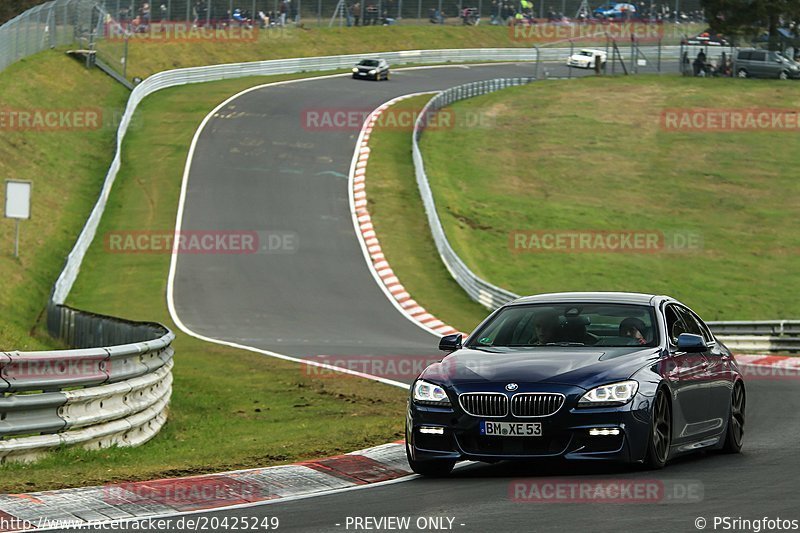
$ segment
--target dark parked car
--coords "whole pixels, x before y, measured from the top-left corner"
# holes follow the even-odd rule
[[[738,49],[734,55],[733,62],[733,70],[738,77],[744,78],[751,77],[764,78],[795,79],[800,78],[800,64],[797,63],[783,56],[778,52],[759,49]]]
[[[452,353],[423,371],[412,385],[407,411],[406,448],[409,464],[415,472],[425,475],[446,475],[459,460],[487,461],[556,457],[641,463],[650,468],[662,468],[670,458],[701,449],[718,449],[735,453],[741,449],[745,418],[745,385],[734,357],[693,311],[670,297],[631,293],[555,293],[521,298],[494,311],[462,344],[461,335],[445,336],[439,348]]]
[[[352,70],[354,79],[359,79],[388,80],[390,75],[388,62],[383,59],[362,59]]]

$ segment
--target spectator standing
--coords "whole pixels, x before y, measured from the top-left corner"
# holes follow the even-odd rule
[[[142,6],[140,10],[140,14],[141,24],[149,26],[151,19],[151,11],[149,3],[145,2]]]
[[[695,76],[704,76],[706,68],[706,55],[702,49],[701,49],[693,63],[693,70]]]

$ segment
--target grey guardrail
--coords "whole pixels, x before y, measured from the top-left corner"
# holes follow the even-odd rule
[[[518,298],[517,294],[492,284],[476,275],[454,251],[447,238],[437,211],[436,204],[425,169],[424,161],[419,142],[431,117],[440,109],[455,102],[514,86],[533,82],[534,78],[514,78],[489,80],[462,85],[439,92],[427,103],[418,117],[412,133],[412,155],[416,179],[432,235],[441,260],[455,281],[461,286],[471,299],[492,310]],[[739,351],[800,351],[800,320],[708,322],[715,335],[730,348]]]
[[[28,461],[36,459],[50,450],[65,445],[79,445],[90,448],[138,445],[152,438],[165,422],[172,384],[173,332],[160,324],[134,322],[82,311],[60,305],[50,304],[47,311],[48,333],[76,349],[35,352],[0,352],[0,461]]]
[[[522,85],[535,81],[535,78],[514,78],[510,79],[497,79],[471,83],[444,90],[433,97],[426,105],[418,117],[412,133],[412,155],[415,171],[416,180],[422,199],[432,236],[442,261],[453,278],[473,300],[490,309],[494,309],[519,297],[516,294],[485,281],[473,273],[455,252],[447,239],[438,214],[435,201],[426,172],[419,141],[423,134],[429,117],[433,116],[439,109],[457,101],[497,91],[508,87]]]
[[[773,320],[771,321],[741,321],[709,322],[708,324],[718,338],[727,345],[740,351],[759,352],[765,351],[800,352],[800,320]]]

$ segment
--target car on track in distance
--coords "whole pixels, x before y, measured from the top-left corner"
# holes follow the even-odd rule
[[[682,40],[681,44],[692,46],[726,47],[732,46],[731,42],[724,36],[716,33],[712,29],[708,29],[692,37]]]
[[[544,294],[517,299],[490,314],[463,343],[460,334],[442,337],[439,348],[450,353],[424,370],[411,385],[406,418],[406,453],[413,472],[433,476],[447,475],[458,460],[491,462],[540,458],[562,458],[570,460],[602,460],[661,468],[673,457],[703,449],[739,453],[745,429],[746,387],[734,356],[693,311],[671,297],[636,293],[589,292]]]
[[[604,50],[588,49],[582,49],[579,51],[569,56],[566,62],[567,67],[590,69],[595,68],[595,63],[598,56],[600,57],[600,66],[604,68],[607,60],[607,54]]]
[[[635,5],[630,3],[619,3],[615,2],[601,5],[593,11],[594,17],[609,19],[623,19],[635,16],[637,10]]]
[[[354,79],[388,80],[390,75],[390,68],[388,62],[384,59],[362,59],[352,68],[352,75]]]

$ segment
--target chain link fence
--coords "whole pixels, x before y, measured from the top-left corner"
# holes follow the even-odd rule
[[[35,7],[14,18],[0,27],[0,72],[11,64],[23,58],[49,48],[68,45],[84,41],[87,47],[102,18],[102,14],[94,0],[55,0]]]
[[[519,1],[504,4],[502,0],[314,0],[163,0],[150,3],[142,0],[54,0],[31,9],[0,26],[0,71],[16,61],[46,49],[61,46],[72,46],[86,58],[87,67],[95,62],[123,81],[126,77],[129,41],[140,33],[152,36],[153,40],[192,40],[191,29],[247,28],[262,29],[303,26],[338,27],[392,24],[425,24],[433,28],[441,25],[486,24],[505,25],[519,6]],[[572,17],[571,9],[582,6],[581,0],[544,0],[534,6],[545,18],[563,10]],[[696,32],[698,23],[690,24],[663,24],[664,44],[677,44],[684,34]],[[696,0],[678,0],[671,9],[665,4],[639,4],[639,14],[655,12],[669,16],[680,6],[695,8]],[[566,40],[550,42],[516,42],[516,46],[539,44],[546,47],[569,47],[574,45]],[[267,35],[252,34],[252,38],[258,41],[267,40],[272,32],[261,32]],[[251,37],[232,33],[224,38],[231,40]],[[514,27],[509,27],[509,41],[515,41]],[[220,38],[212,34],[202,34],[201,39]],[[470,9],[470,15],[462,17],[465,9]],[[549,27],[557,26],[559,22],[550,22]]]
[[[100,0],[105,10],[118,21],[125,23],[138,19],[140,23],[184,22],[188,21],[198,24],[211,24],[227,21],[255,20],[259,25],[267,22],[259,13],[269,18],[269,24],[280,23],[283,12],[286,22],[300,22],[321,26],[336,25],[347,26],[402,23],[433,24],[457,24],[496,23],[512,17],[521,7],[519,0],[274,0]],[[700,0],[677,0],[673,2],[634,2],[637,15],[684,23],[702,20]],[[576,18],[582,13],[590,15],[604,2],[597,1],[590,3],[579,0],[542,0],[525,9],[538,19]]]

